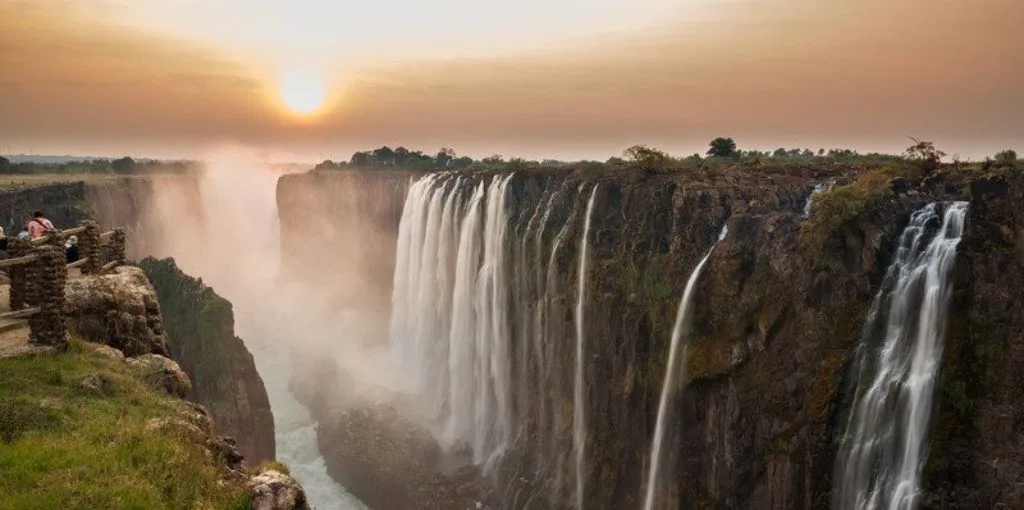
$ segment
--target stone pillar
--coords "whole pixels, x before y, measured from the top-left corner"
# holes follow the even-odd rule
[[[31,340],[36,343],[61,347],[66,346],[67,340],[67,335],[63,312],[65,284],[67,276],[66,259],[63,247],[59,248],[55,246],[43,246],[34,251],[40,257],[31,264],[35,269],[38,285],[33,286],[40,312],[30,317],[28,321],[31,329]]]
[[[45,245],[48,245],[57,247],[63,250],[64,249],[65,237],[62,231],[59,229],[53,228],[55,229],[47,229],[45,233],[46,239]]]
[[[126,249],[127,236],[125,230],[121,228],[115,228],[111,240],[112,256],[113,260],[117,261],[118,265],[125,264],[127,260]]]
[[[102,258],[100,234],[101,234],[99,225],[93,220],[84,220],[79,224],[86,229],[79,237],[78,249],[80,259],[88,257],[88,261],[81,267],[82,274],[95,274],[99,272],[103,264]]]
[[[27,265],[12,266],[8,270],[8,274],[10,281],[10,309],[13,311],[22,309],[26,307],[26,302],[27,286],[30,284],[27,276],[28,269]],[[8,238],[7,252],[11,258],[15,258],[27,255],[32,252],[32,246],[28,239],[13,237]]]

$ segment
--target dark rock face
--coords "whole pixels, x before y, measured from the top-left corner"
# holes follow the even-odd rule
[[[841,185],[854,180],[846,175],[767,175],[754,172],[731,175],[644,175],[638,172],[596,176],[564,171],[518,172],[509,184],[510,238],[521,241],[538,206],[550,202],[550,230],[543,233],[538,256],[515,268],[511,302],[531,302],[533,291],[528,277],[546,262],[557,227],[568,224],[564,247],[554,258],[559,279],[552,316],[563,317],[552,351],[561,368],[543,392],[534,382],[532,362],[514,368],[516,439],[493,477],[476,478],[472,497],[496,508],[568,508],[572,507],[571,426],[574,304],[584,197],[580,183],[599,183],[590,236],[591,266],[587,288],[587,344],[585,411],[589,430],[584,470],[588,509],[636,508],[640,505],[673,319],[687,278],[727,220],[730,234],[715,248],[698,284],[686,390],[672,403],[683,411],[677,438],[676,487],[670,489],[679,508],[828,508],[830,502],[834,456],[850,405],[848,368],[868,308],[892,256],[893,244],[913,211],[932,201],[972,199],[966,233],[960,249],[944,380],[922,502],[926,508],[1018,507],[1024,505],[1018,442],[1020,384],[1013,374],[1020,357],[1013,342],[1024,337],[1024,318],[1014,294],[1024,283],[1024,180],[1007,176],[969,181],[963,174],[897,179],[838,207],[842,215],[817,234],[799,212],[814,183],[838,176]],[[418,492],[446,472],[430,438],[402,417],[400,404],[342,406],[339,398],[321,398],[327,387],[348,387],[353,383],[320,375],[310,376],[317,389],[304,396],[320,424],[320,442],[333,476],[376,508],[420,508]],[[296,176],[278,191],[282,217],[310,217],[290,212],[280,193],[313,177]],[[317,185],[303,192],[324,195],[302,207],[328,203],[339,190]],[[541,424],[543,414],[552,410],[564,416],[553,430]]]
[[[956,279],[943,377],[929,463],[926,468],[927,492],[922,508],[947,509],[992,508],[1024,508],[1024,443],[1020,440],[1024,426],[1024,408],[1021,404],[1024,382],[1019,375],[1024,362],[1024,313],[1021,309],[1024,285],[1024,178],[1005,176],[994,176],[975,180],[970,186],[971,198],[965,234],[959,246],[955,272]]]
[[[313,410],[318,424],[318,445],[327,462],[329,475],[374,510],[440,510],[477,508],[477,504],[492,504],[489,485],[477,468],[467,465],[444,474],[440,468],[444,462],[440,446],[428,430],[406,418],[398,409],[409,405],[400,396],[381,392],[367,399],[356,397],[346,390],[353,388],[351,378],[339,371],[333,363],[320,361],[303,368],[308,377],[296,379],[291,389],[306,406]]]
[[[37,209],[43,209],[48,219],[52,221],[57,228],[69,228],[78,226],[79,221],[90,218],[91,212],[87,203],[83,200],[86,192],[86,186],[83,182],[46,185],[0,191],[0,225],[4,228],[7,235],[16,235]]]
[[[152,281],[166,321],[169,351],[193,381],[193,387],[189,398],[208,408],[214,416],[219,432],[237,438],[242,454],[253,463],[275,458],[274,422],[266,390],[252,357],[242,341],[234,335],[234,321],[231,304],[201,282],[183,273],[174,263],[173,259],[158,260],[149,258],[141,261],[140,265]]]

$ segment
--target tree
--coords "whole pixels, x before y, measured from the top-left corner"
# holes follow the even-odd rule
[[[503,155],[498,154],[494,154],[490,156],[482,159],[481,162],[487,165],[500,165],[504,163]]]
[[[395,166],[395,152],[387,146],[382,147],[372,151],[372,159],[371,163],[375,166]]]
[[[350,160],[350,164],[355,167],[367,167],[371,166],[372,157],[370,153],[366,151],[358,151],[352,155]]]
[[[996,165],[1006,167],[1012,167],[1016,166],[1017,158],[1017,153],[1011,149],[1006,149],[995,154],[994,159]]]
[[[137,164],[132,158],[126,156],[115,160],[111,162],[111,167],[115,173],[122,174],[129,174],[135,171]]]
[[[719,137],[712,140],[709,145],[711,147],[707,153],[708,156],[727,158],[738,156],[736,142],[731,138]]]
[[[466,156],[462,156],[464,157],[459,157],[453,160],[450,165],[453,168],[461,169],[462,168],[466,168],[472,165],[474,162],[473,158]]]
[[[6,158],[0,155],[0,173],[7,173],[11,170],[11,165],[10,161]]]
[[[630,147],[623,151],[623,155],[626,160],[630,161],[638,166],[643,170],[649,172],[663,168],[669,162],[669,156],[662,151],[639,144]]]
[[[908,158],[919,165],[925,174],[929,174],[938,168],[941,158],[947,154],[936,148],[932,142],[923,141],[912,137],[909,138],[915,143],[907,148],[905,153]]]
[[[438,152],[434,158],[435,162],[438,166],[447,167],[455,160],[456,154],[454,150],[450,148],[442,147]]]
[[[788,151],[784,148],[777,148],[772,154],[773,157],[778,158],[785,157],[788,155]]]

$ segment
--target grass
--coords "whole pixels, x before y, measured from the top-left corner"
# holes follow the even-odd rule
[[[107,508],[169,509],[192,508],[215,509],[248,508],[248,497],[243,487],[219,482],[224,467],[207,453],[205,446],[172,427],[148,428],[149,420],[180,416],[188,407],[183,401],[155,392],[133,376],[121,362],[104,357],[78,341],[73,341],[68,351],[60,355],[0,360],[0,509]]]
[[[107,173],[92,173],[66,174],[56,173],[54,174],[6,174],[0,175],[0,190],[13,189],[59,183],[82,182],[91,185],[100,185],[127,179],[144,179],[150,177],[146,175],[127,175]]]

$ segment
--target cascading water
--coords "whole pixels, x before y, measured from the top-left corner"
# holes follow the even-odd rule
[[[947,319],[946,312],[952,288],[949,276],[954,264],[956,249],[963,233],[967,202],[955,202],[947,207],[940,221],[939,206],[933,203],[915,212],[900,239],[898,250],[867,317],[855,363],[857,382],[853,406],[836,462],[833,507],[842,510],[860,510],[875,509],[908,510],[914,507],[925,453],[936,380],[942,361]]]
[[[584,308],[586,300],[586,287],[588,252],[588,240],[594,203],[598,187],[595,184],[587,204],[584,229],[582,234],[579,273],[577,277],[578,283],[577,303],[575,316],[576,326],[576,343],[574,389],[574,411],[573,440],[575,464],[576,488],[576,509],[582,510],[584,501],[584,484],[583,465],[586,442],[586,430],[584,400],[584,352],[585,348],[584,329]]]
[[[802,216],[806,218],[811,216],[812,208],[812,203],[814,196],[823,192],[830,191],[834,185],[834,182],[825,183],[820,183],[815,185],[811,193],[808,197],[803,208]]]
[[[506,256],[508,220],[506,208],[506,189],[511,176],[501,176],[473,185],[456,175],[436,174],[417,181],[409,189],[399,232],[391,324],[391,346],[401,372],[407,374],[406,389],[419,395],[427,418],[438,426],[442,442],[449,451],[471,450],[473,462],[488,469],[505,452],[512,434],[509,293],[509,266]]]
[[[650,465],[646,485],[646,492],[643,510],[652,510],[657,503],[659,495],[663,493],[665,481],[669,477],[660,471],[664,463],[664,438],[669,422],[669,400],[677,394],[685,379],[685,372],[689,347],[688,342],[682,342],[684,336],[688,336],[692,318],[695,287],[703,268],[709,259],[717,243],[708,250],[708,251],[695,268],[688,279],[673,327],[665,376],[659,404],[655,431],[650,456]],[[724,239],[728,231],[727,225],[723,227],[717,241]]]

